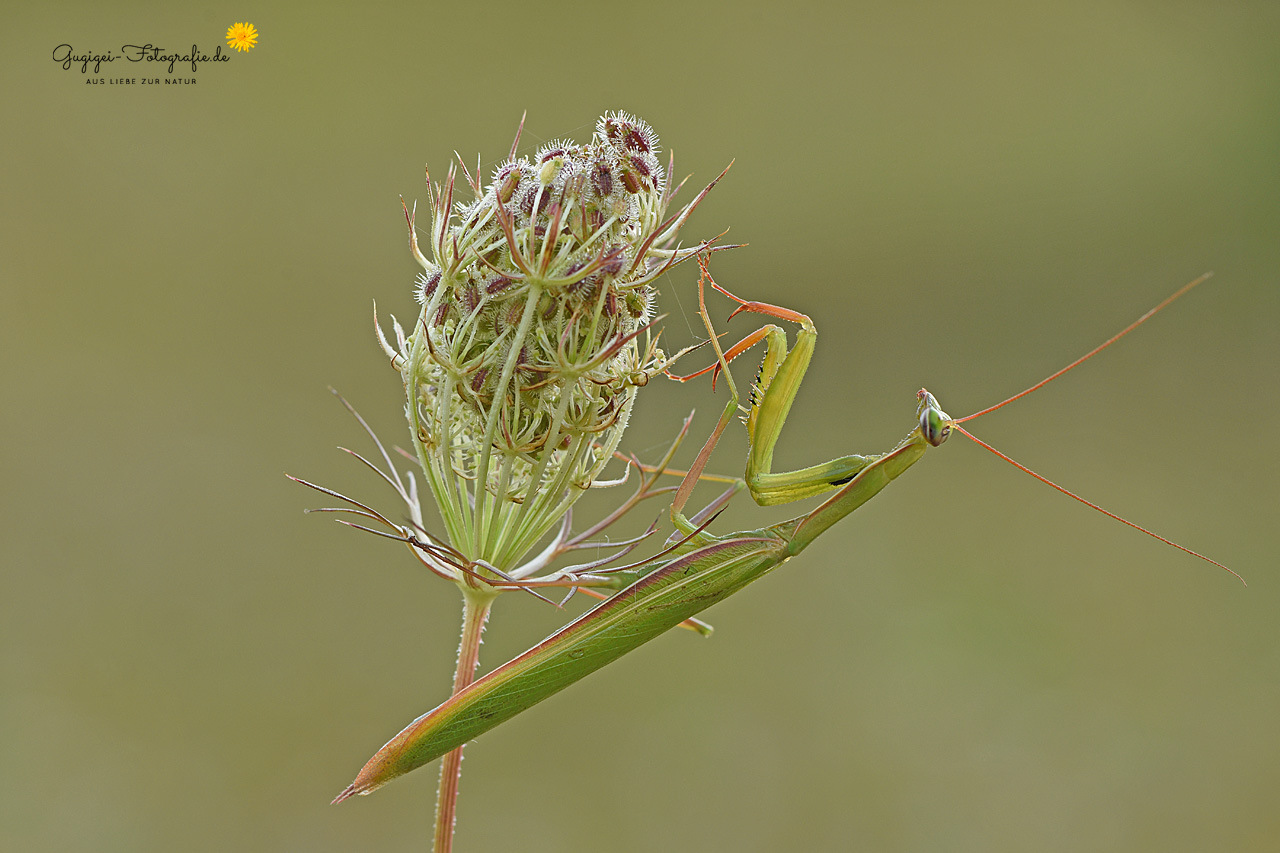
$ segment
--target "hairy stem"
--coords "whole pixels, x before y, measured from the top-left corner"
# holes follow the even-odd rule
[[[463,621],[460,645],[452,692],[457,694],[473,682],[478,665],[481,638],[495,595],[489,590],[483,591],[463,586]],[[459,747],[445,756],[442,763],[437,798],[434,844],[434,853],[449,853],[452,849],[463,747]]]

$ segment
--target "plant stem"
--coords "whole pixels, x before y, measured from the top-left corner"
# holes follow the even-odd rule
[[[463,590],[463,617],[462,632],[452,691],[455,695],[472,683],[478,666],[481,638],[495,595],[465,586]],[[459,747],[445,756],[442,763],[437,798],[434,844],[434,853],[450,853],[456,822],[456,811],[463,747]]]

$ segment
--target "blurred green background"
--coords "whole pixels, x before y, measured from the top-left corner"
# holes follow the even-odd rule
[[[0,479],[0,849],[25,850],[425,850],[433,810],[434,767],[336,809],[327,804],[383,741],[446,695],[458,630],[458,597],[398,548],[301,512],[325,501],[284,479],[285,470],[395,509],[390,492],[333,446],[367,444],[325,387],[337,386],[388,440],[402,441],[400,386],[372,339],[371,304],[410,318],[413,273],[397,196],[424,201],[423,163],[442,175],[454,150],[492,167],[527,109],[526,146],[555,137],[587,138],[599,112],[622,107],[649,119],[695,184],[737,161],[685,232],[752,244],[716,258],[717,279],[746,297],[780,302],[815,316],[823,338],[777,455],[782,467],[890,448],[911,426],[921,384],[960,416],[1025,387],[1103,340],[1182,283],[1211,268],[1216,278],[1100,359],[976,426],[978,434],[1068,487],[1234,567],[1250,585],[1083,509],[957,437],[791,564],[708,613],[713,639],[675,631],[475,742],[464,767],[458,845],[461,850],[1273,850],[1280,847],[1280,682],[1276,369],[1280,366],[1280,7],[1273,3],[775,3],[309,4],[25,3],[7,13],[1,53]],[[55,44],[114,51],[127,42],[212,49],[242,19],[258,26],[260,45],[182,86],[94,86],[50,60]],[[650,459],[695,405],[701,437],[724,399],[702,383],[647,388],[623,446]],[[481,663],[504,661],[568,619],[524,596],[499,602]],[[661,286],[669,346],[693,341],[694,269],[674,271]],[[780,518],[740,500],[717,525],[725,531]],[[737,425],[711,467],[736,474],[745,446]],[[622,497],[593,494],[584,522]]]

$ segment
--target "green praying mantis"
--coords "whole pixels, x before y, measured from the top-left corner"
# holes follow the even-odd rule
[[[1187,284],[1100,346],[1023,392],[966,418],[952,419],[926,389],[918,391],[915,426],[897,446],[884,454],[847,456],[794,471],[773,472],[771,458],[814,351],[817,330],[808,316],[770,304],[743,300],[716,284],[700,255],[699,311],[717,359],[710,367],[687,376],[672,376],[684,382],[711,371],[713,380],[722,373],[731,397],[718,421],[675,493],[670,512],[676,531],[663,551],[646,561],[598,573],[617,592],[529,650],[498,667],[408,725],[376,753],[334,802],[365,794],[440,757],[674,627],[701,625],[692,617],[789,561],[828,529],[868,501],[957,430],[1038,479],[1128,525],[1231,572],[1225,566],[1097,507],[1004,456],[966,431],[961,423],[988,413],[1039,388],[1111,345],[1205,279],[1207,274]],[[729,369],[729,362],[762,341],[766,349],[745,409],[749,449],[745,477],[703,511],[686,517],[684,508],[726,426],[732,420],[741,399]],[[807,514],[759,529],[717,536],[707,529],[728,496],[745,486],[759,505],[781,504],[834,492]],[[734,314],[749,311],[800,326],[792,347],[783,328],[769,322],[729,349],[722,350],[706,309],[706,284],[738,303]],[[675,444],[659,465],[646,469],[655,477],[662,473],[675,450]]]

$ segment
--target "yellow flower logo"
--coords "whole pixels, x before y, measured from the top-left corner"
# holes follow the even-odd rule
[[[230,47],[241,52],[249,50],[256,45],[258,34],[256,28],[250,23],[234,23],[227,31],[226,38]]]

